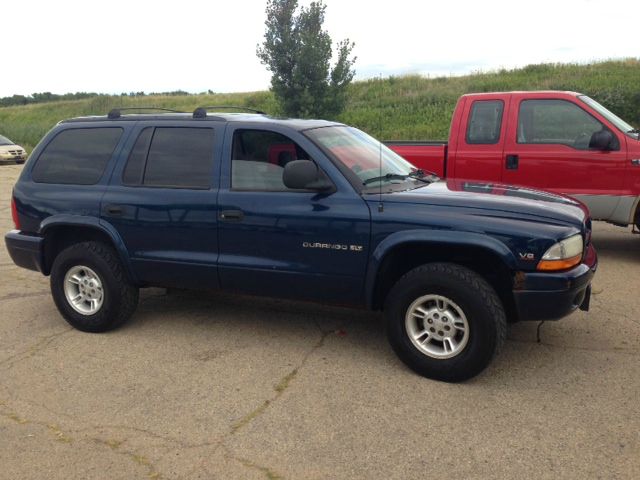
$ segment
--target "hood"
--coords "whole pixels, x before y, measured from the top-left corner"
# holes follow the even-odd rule
[[[534,220],[565,225],[569,224],[577,227],[582,231],[589,216],[587,208],[581,202],[565,196],[523,187],[475,181],[455,180],[441,180],[413,190],[382,195],[384,202],[418,204],[440,206],[458,207],[476,210],[477,215],[524,218]]]
[[[19,154],[20,153],[25,153],[23,148],[21,146],[13,144],[14,145],[0,145],[0,153],[8,153],[9,151],[13,152],[17,150]]]

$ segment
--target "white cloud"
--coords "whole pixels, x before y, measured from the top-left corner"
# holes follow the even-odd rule
[[[218,92],[259,90],[269,88],[269,73],[256,57],[255,50],[263,35],[265,0],[206,1],[190,0],[166,3],[142,0],[112,0],[108,2],[4,0],[3,18],[12,20],[2,24],[3,56],[11,67],[18,65],[19,71],[8,71],[6,66],[0,68],[0,96],[47,91],[58,93],[81,91],[116,93],[134,91],[167,91],[180,89],[195,92],[211,89]],[[428,1],[327,0],[326,26],[335,42],[347,37],[356,42],[358,79],[387,74],[418,73],[435,75],[458,74],[480,69],[507,68],[541,62],[586,61],[639,55],[635,37],[637,18],[635,2],[623,0],[605,3],[583,0],[521,2],[501,0],[432,2]]]

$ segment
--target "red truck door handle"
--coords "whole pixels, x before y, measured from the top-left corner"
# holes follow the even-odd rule
[[[514,154],[508,154],[510,155],[506,155],[506,169],[513,170],[518,169],[519,160],[519,156]]]
[[[632,165],[635,166],[640,166],[640,159],[632,159],[631,162]]]

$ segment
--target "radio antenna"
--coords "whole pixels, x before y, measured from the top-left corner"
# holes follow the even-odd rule
[[[382,134],[383,119],[382,118],[382,103],[383,99],[382,94],[383,87],[382,82],[382,74],[380,71],[379,76],[379,107],[379,131],[378,135],[381,136]],[[382,179],[379,182],[379,197],[378,212],[382,213],[384,210],[384,206],[382,200]],[[382,178],[382,141],[378,138],[379,144],[379,178]]]

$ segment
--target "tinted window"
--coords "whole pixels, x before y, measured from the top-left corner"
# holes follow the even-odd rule
[[[601,123],[585,111],[573,103],[562,100],[526,100],[521,103],[518,121],[517,142],[523,144],[563,144],[578,149],[585,150],[589,148],[589,144],[592,134],[605,128]]]
[[[143,131],[137,141],[132,151],[123,178],[133,185],[142,172],[142,184],[149,186],[184,188],[210,188],[213,163],[214,130],[207,128],[164,128],[156,128],[151,132]],[[152,136],[144,169],[140,168],[144,160],[148,134]]]
[[[286,136],[274,132],[255,130],[239,130],[234,133],[232,152],[232,188],[242,190],[277,191],[285,191],[289,190],[284,184],[282,178],[285,165],[292,160],[309,159],[305,151]]]
[[[123,174],[123,183],[127,185],[137,185],[141,184],[149,146],[154,128],[145,128],[140,134],[129,156],[125,170]]]
[[[48,144],[40,155],[32,173],[32,177],[35,182],[88,185],[97,183],[101,177],[112,154],[122,134],[122,128],[93,128],[64,130],[60,133]]]
[[[504,103],[498,99],[497,101],[475,101],[472,106],[467,132],[466,139],[467,144],[494,144],[498,143],[500,136],[503,111]]]

